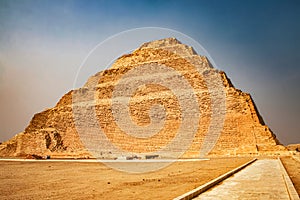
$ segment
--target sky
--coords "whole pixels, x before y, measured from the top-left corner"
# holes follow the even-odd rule
[[[0,0],[0,141],[4,141],[23,131],[29,123],[34,114],[54,106],[61,96],[73,88],[77,75],[78,70],[86,57],[95,46],[110,37],[126,30],[144,27],[159,27],[175,30],[185,34],[201,44],[207,51],[213,60],[216,68],[225,71],[235,86],[243,91],[251,94],[265,122],[283,144],[300,143],[300,106],[299,102],[300,92],[300,27],[300,1],[252,0],[237,1],[231,0],[219,0],[173,1],[163,0],[141,1],[113,0],[109,1],[49,0]],[[130,39],[117,46],[111,46],[110,52],[120,47],[120,51],[137,48],[137,42]],[[95,72],[103,70],[106,66],[95,66],[88,72],[82,74],[80,84]]]

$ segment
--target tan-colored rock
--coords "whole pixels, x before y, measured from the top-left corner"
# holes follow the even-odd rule
[[[118,157],[117,153],[110,151],[111,147],[95,136],[100,128],[110,142],[130,155],[157,152],[172,142],[181,126],[183,120],[190,121],[192,126],[196,118],[197,124],[195,134],[182,157],[198,157],[207,153],[211,156],[238,155],[275,155],[287,153],[286,148],[280,144],[270,129],[266,126],[255,105],[250,95],[235,88],[224,72],[214,69],[206,57],[197,55],[193,49],[172,38],[144,43],[140,48],[129,54],[121,57],[108,69],[100,72],[89,78],[84,87],[67,93],[60,100],[54,108],[48,109],[35,115],[24,132],[18,134],[10,140],[0,145],[0,156],[50,155],[54,157],[92,157],[91,153],[84,147],[90,142],[92,147],[102,144],[98,157],[109,158]],[[131,127],[124,118],[116,121],[116,114],[125,112],[116,102],[122,93],[130,90],[128,85],[137,80],[138,75],[126,76],[141,66],[145,66],[139,73],[145,83],[137,87],[130,97],[128,113],[128,119],[132,120],[137,125],[142,127],[149,126],[156,132],[156,125],[151,126],[151,108],[158,104],[163,105],[165,113],[156,113],[158,119],[165,119],[163,127],[150,137],[135,137],[123,130]],[[180,95],[185,97],[177,97],[172,89],[160,84],[150,82],[165,82],[183,77],[193,90],[193,94],[185,94],[186,89],[180,89],[183,83],[179,82],[172,83],[172,87],[177,88]],[[185,99],[185,105],[189,110],[187,115],[183,114],[179,98]],[[147,74],[151,69],[164,71],[160,73]],[[171,71],[163,67],[158,69],[157,66],[167,66]],[[185,136],[181,142],[185,145]],[[162,124],[157,120],[157,127]],[[217,90],[220,84],[223,89]],[[182,151],[181,147],[179,144],[178,151]],[[171,151],[177,151],[173,146]],[[196,101],[191,101],[193,96]],[[195,108],[195,102],[199,102]],[[211,135],[209,140],[205,139]],[[190,128],[186,128],[187,133]],[[127,78],[124,82],[120,81]]]
[[[293,151],[300,152],[300,144],[290,144],[286,146],[289,151]]]

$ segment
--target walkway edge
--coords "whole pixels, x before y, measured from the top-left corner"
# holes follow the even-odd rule
[[[280,164],[283,177],[287,188],[288,192],[289,195],[291,200],[299,200],[299,197],[297,192],[287,172],[280,158],[278,158],[278,160]]]
[[[228,178],[239,171],[257,160],[256,158],[252,160],[230,171],[216,178],[209,182],[194,189],[180,196],[173,199],[174,200],[189,200],[195,197],[212,187],[219,183]]]

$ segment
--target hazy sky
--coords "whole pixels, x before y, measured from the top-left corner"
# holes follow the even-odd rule
[[[24,130],[34,114],[48,108],[53,107],[62,95],[72,89],[77,70],[86,56],[93,47],[110,36],[129,29],[153,26],[173,29],[188,35],[204,46],[214,60],[217,68],[225,71],[236,87],[251,94],[258,108],[266,123],[273,131],[282,143],[300,143],[300,106],[299,102],[300,92],[300,24],[300,1],[251,0],[239,1],[212,0],[208,1],[169,1],[165,0],[139,1],[75,1],[69,0],[63,1],[31,0],[0,0],[0,111],[0,141],[3,141]],[[103,69],[93,69],[98,72]]]

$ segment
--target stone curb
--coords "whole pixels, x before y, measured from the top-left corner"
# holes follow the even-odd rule
[[[195,197],[204,192],[210,188],[216,185],[224,180],[228,178],[239,171],[257,160],[256,158],[252,160],[230,171],[216,178],[209,182],[194,189],[180,196],[173,199],[174,200],[189,200]]]
[[[284,179],[285,183],[289,196],[291,200],[299,200],[299,197],[297,192],[287,172],[280,158],[278,158],[279,163],[280,163],[282,175]]]

